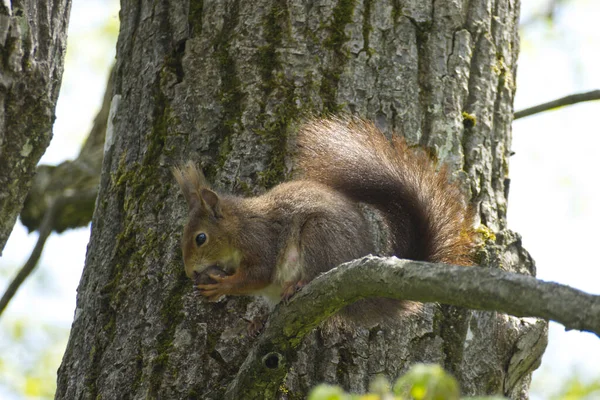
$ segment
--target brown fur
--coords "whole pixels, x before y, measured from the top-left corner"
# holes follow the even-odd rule
[[[385,217],[392,238],[394,254],[401,258],[464,265],[470,265],[469,253],[472,240],[471,228],[472,218],[464,198],[457,186],[449,182],[445,166],[439,172],[424,152],[409,149],[404,140],[396,137],[391,143],[371,123],[356,119],[314,120],[304,126],[298,134],[298,164],[304,175],[302,179],[281,184],[261,196],[250,198],[218,195],[208,188],[200,171],[192,164],[173,171],[189,206],[189,220],[184,230],[182,246],[186,272],[192,279],[216,266],[229,275],[208,274],[215,283],[197,285],[203,295],[214,301],[227,294],[262,294],[276,302],[293,287],[298,287],[324,272],[342,263],[374,252],[375,246],[368,234],[368,226],[358,205],[361,201],[377,208]],[[350,306],[344,311],[362,323],[374,324],[383,319],[394,319],[399,311],[413,308],[414,303],[400,302],[387,299],[370,299]],[[204,232],[208,239],[200,247],[196,243],[196,235]]]
[[[409,148],[404,139],[396,136],[390,142],[372,123],[362,120],[352,118],[342,119],[316,120],[305,125],[298,135],[298,162],[300,170],[304,172],[303,178],[323,183],[343,193],[355,201],[368,203],[377,208],[384,214],[393,233],[394,254],[400,258],[463,265],[471,265],[470,253],[473,241],[472,223],[473,216],[459,187],[449,181],[447,169],[443,164],[437,172],[436,165],[423,150]]]

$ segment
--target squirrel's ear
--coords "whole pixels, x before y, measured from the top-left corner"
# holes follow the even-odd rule
[[[211,212],[214,217],[219,218],[223,216],[221,209],[219,196],[213,191],[206,188],[203,188],[200,193],[203,201],[209,212]]]
[[[182,191],[190,210],[201,204],[201,199],[199,194],[202,188],[206,185],[204,177],[201,171],[190,161],[184,167],[173,167],[172,172]]]

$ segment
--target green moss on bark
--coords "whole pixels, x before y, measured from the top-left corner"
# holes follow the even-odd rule
[[[151,369],[151,374],[149,378],[150,384],[149,392],[151,397],[157,397],[161,386],[168,369],[169,356],[173,346],[174,336],[177,328],[184,318],[183,307],[183,296],[184,288],[189,284],[182,271],[180,275],[166,299],[162,302],[162,307],[160,311],[161,319],[165,328],[157,337],[156,344],[157,357],[153,361]]]
[[[285,3],[275,1],[272,6],[269,12],[263,19],[263,38],[266,44],[258,48],[258,67],[262,81],[261,86],[265,95],[267,96],[277,87],[276,71],[281,70],[281,63],[278,54],[278,49],[282,46],[284,30],[288,23],[289,19],[289,11]]]
[[[223,167],[231,151],[231,145],[232,137],[243,129],[242,116],[245,95],[237,70],[236,57],[230,53],[231,42],[235,33],[235,28],[238,24],[240,0],[233,1],[225,16],[222,29],[214,43],[214,57],[216,57],[220,75],[220,85],[217,99],[222,110],[220,121],[216,129],[220,136],[211,150],[214,154],[218,154],[217,162],[208,166],[205,172],[209,181],[214,181],[218,169]]]
[[[393,0],[392,3],[392,18],[395,24],[398,20],[398,19],[404,15],[402,8],[401,1],[399,0]]]
[[[371,18],[371,12],[372,8],[373,0],[364,0],[363,24],[362,28],[363,38],[363,49],[369,57],[373,51],[370,47],[370,32],[372,31]]]
[[[467,113],[468,112],[464,111],[462,112],[463,122],[463,126],[468,129],[475,127],[477,120],[475,115]]]
[[[320,94],[323,102],[324,112],[334,114],[342,110],[343,106],[337,103],[337,91],[339,82],[349,57],[348,49],[344,49],[344,45],[349,39],[345,32],[346,25],[352,22],[356,3],[356,0],[339,0],[333,10],[332,18],[332,22],[327,28],[329,35],[328,39],[323,43],[324,47],[333,52],[334,58],[332,67],[328,68],[323,71],[320,89]]]
[[[263,38],[266,44],[259,47],[257,61],[261,79],[261,86],[263,93],[258,121],[262,128],[256,131],[270,148],[268,166],[259,173],[259,184],[265,188],[269,188],[281,182],[285,177],[285,160],[287,153],[287,143],[290,124],[295,120],[298,114],[295,98],[295,86],[292,80],[286,77],[278,52],[282,48],[285,35],[289,36],[289,11],[285,2],[274,1],[263,21]]]
[[[119,204],[122,211],[122,219],[119,231],[115,238],[115,253],[112,262],[113,266],[105,284],[100,289],[99,325],[102,331],[90,355],[91,360],[90,371],[87,375],[86,384],[88,392],[92,398],[97,396],[97,382],[103,367],[101,360],[107,346],[114,341],[115,336],[119,330],[119,322],[113,310],[122,308],[130,291],[132,282],[144,283],[145,270],[152,260],[159,260],[164,240],[155,229],[146,227],[139,216],[158,215],[162,209],[165,199],[172,195],[172,184],[164,183],[166,175],[170,177],[170,173],[162,168],[158,160],[169,152],[165,147],[167,135],[179,124],[162,89],[163,79],[175,66],[170,59],[166,57],[164,70],[159,74],[153,94],[154,106],[152,130],[145,137],[146,148],[142,150],[143,158],[138,162],[127,163],[127,153],[123,153],[115,172],[111,174],[110,196],[114,197]],[[174,332],[182,318],[181,285],[186,283],[185,279],[177,279],[163,306],[162,319],[165,328],[157,338],[157,349],[161,350],[153,368],[152,382],[156,381],[159,388],[162,376],[154,373],[161,370],[168,360],[168,351]],[[133,384],[138,386],[143,378],[143,372],[139,371]],[[182,269],[178,268],[179,273],[184,277]]]
[[[202,35],[202,24],[203,10],[204,0],[190,0],[188,14],[188,21],[190,32],[190,36],[191,38]]]
[[[268,188],[272,187],[281,182],[285,177],[285,161],[287,153],[287,143],[290,126],[296,119],[298,115],[298,110],[295,103],[295,88],[292,82],[284,82],[280,89],[283,97],[282,102],[275,107],[275,119],[272,121],[266,121],[264,125],[264,129],[258,133],[263,136],[263,140],[270,145],[269,163],[266,169],[259,174],[259,182],[263,187]]]

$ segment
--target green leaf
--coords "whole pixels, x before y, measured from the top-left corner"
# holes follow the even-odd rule
[[[308,400],[346,400],[350,397],[338,386],[331,385],[322,384],[315,387],[308,396]]]
[[[398,379],[394,385],[393,389],[393,393],[402,397],[417,400],[458,400],[460,396],[460,391],[457,381],[441,367],[437,365],[417,364],[410,369],[407,373]]]

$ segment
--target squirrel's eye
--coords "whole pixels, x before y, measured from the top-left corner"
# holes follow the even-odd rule
[[[197,235],[195,239],[197,246],[200,246],[205,243],[206,239],[207,239],[207,235],[205,233],[201,233]]]

